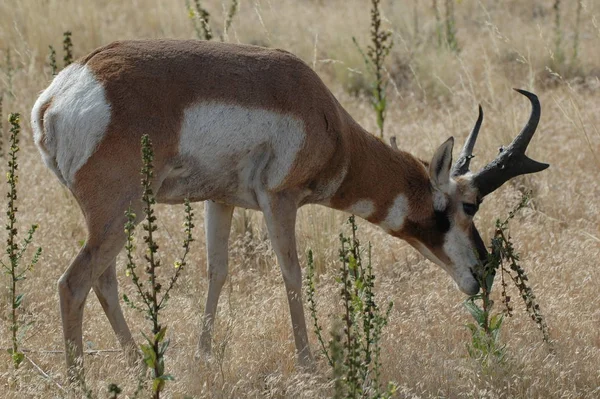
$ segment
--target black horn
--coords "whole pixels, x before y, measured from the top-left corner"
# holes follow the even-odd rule
[[[536,95],[525,90],[515,89],[515,90],[529,99],[531,103],[532,109],[528,122],[519,134],[508,147],[500,149],[500,152],[496,159],[487,165],[473,177],[474,184],[478,189],[481,198],[494,191],[507,181],[516,176],[526,174],[539,172],[549,167],[549,164],[538,162],[529,158],[525,155],[525,151],[538,125],[541,113],[541,109],[539,101]]]
[[[472,155],[473,151],[483,119],[483,111],[481,105],[479,105],[479,115],[474,127],[468,137],[461,152],[452,169],[452,176],[454,177],[466,174],[469,170],[470,161],[474,156]]]

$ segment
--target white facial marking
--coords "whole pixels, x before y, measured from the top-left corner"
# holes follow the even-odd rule
[[[366,219],[372,215],[375,211],[375,205],[373,201],[364,199],[356,202],[349,207],[346,211],[353,214],[358,216],[364,219]]]
[[[386,218],[381,222],[381,226],[385,229],[389,231],[396,231],[401,229],[404,223],[405,218],[408,212],[408,200],[403,194],[399,194],[395,199],[392,205],[388,210]]]
[[[265,169],[257,172],[262,174],[254,178],[262,180],[270,190],[280,185],[289,173],[296,158],[303,145],[306,134],[303,122],[293,116],[262,109],[249,108],[232,104],[208,103],[199,103],[191,106],[184,111],[184,118],[181,129],[179,148],[180,155],[194,159],[203,167],[203,173],[222,173],[223,168],[233,169],[231,163],[243,162],[246,155],[256,149],[264,153]],[[257,168],[250,161],[241,166],[240,175],[253,175]]]
[[[439,211],[443,211],[446,209],[448,201],[446,195],[440,191],[436,189],[433,189],[433,195],[432,193],[434,210]]]
[[[472,248],[471,247],[469,238],[465,232],[453,225],[450,230],[446,233],[443,248],[446,253],[453,263],[458,264],[468,264],[471,266],[477,262]]]
[[[451,274],[454,279],[460,288],[467,287],[472,284],[474,279],[471,273],[471,268],[475,267],[478,261],[467,234],[456,226],[452,226],[447,233],[443,247],[444,251],[453,263]]]
[[[448,199],[446,194],[452,197],[455,195],[458,185],[451,177],[447,184],[443,185],[442,187],[437,189],[435,187],[432,194],[434,210],[438,211],[444,211],[448,204]]]
[[[54,171],[65,185],[71,186],[77,171],[84,165],[106,133],[106,129],[110,121],[110,106],[106,99],[104,89],[87,66],[73,63],[58,74],[48,88],[40,95],[33,108],[31,120],[35,141],[48,167]],[[40,123],[42,117],[41,113],[42,107],[49,101],[53,101],[44,116],[43,127]]]
[[[453,264],[445,264],[432,252],[424,245],[418,242],[411,243],[420,253],[432,262],[438,265],[450,275],[461,291],[469,295],[474,295],[478,285],[471,272],[471,268],[477,263],[472,250],[470,250],[469,242],[463,240],[467,239],[466,235],[456,229],[456,231],[451,231],[445,236],[447,237],[443,249],[450,259]]]

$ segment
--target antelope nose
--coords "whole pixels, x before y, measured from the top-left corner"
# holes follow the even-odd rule
[[[474,278],[467,282],[463,282],[463,284],[459,286],[462,292],[470,296],[475,295],[479,292],[480,288],[480,284],[478,279],[473,275]]]

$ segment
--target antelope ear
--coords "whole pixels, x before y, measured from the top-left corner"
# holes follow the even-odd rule
[[[434,188],[443,192],[447,192],[449,183],[452,160],[452,153],[454,141],[454,137],[451,137],[439,147],[435,153],[429,167],[430,180]]]

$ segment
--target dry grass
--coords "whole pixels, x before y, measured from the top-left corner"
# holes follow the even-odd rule
[[[378,295],[383,300],[394,299],[395,305],[384,342],[384,377],[400,384],[399,397],[550,398],[594,398],[600,396],[600,202],[600,6],[596,1],[586,0],[581,23],[580,64],[554,67],[563,76],[551,75],[553,38],[551,0],[516,1],[465,0],[456,6],[458,38],[462,51],[457,55],[435,48],[434,18],[428,1],[419,3],[419,34],[414,36],[412,1],[383,2],[382,9],[395,34],[389,69],[398,91],[391,87],[386,135],[397,135],[401,147],[427,159],[448,135],[464,138],[474,121],[478,101],[487,113],[474,167],[493,157],[499,145],[508,142],[527,118],[528,104],[509,88],[522,87],[538,93],[543,107],[542,122],[529,152],[532,157],[553,164],[547,172],[515,180],[487,199],[477,219],[480,232],[489,237],[496,217],[505,215],[525,188],[534,190],[534,207],[513,222],[513,235],[550,328],[554,352],[542,344],[537,330],[521,311],[504,324],[502,340],[508,344],[509,361],[487,374],[466,353],[468,313],[461,306],[463,298],[447,275],[406,245],[361,222],[361,237],[374,243]],[[316,374],[300,374],[295,367],[292,336],[283,284],[259,214],[250,213],[252,236],[245,235],[242,213],[237,213],[232,235],[231,272],[220,303],[215,346],[223,349],[220,360],[208,366],[193,361],[206,289],[203,223],[200,215],[189,267],[171,301],[167,316],[172,345],[166,364],[177,380],[166,387],[171,397],[323,397],[330,393],[325,362],[320,361]],[[12,85],[14,96],[5,95],[4,113],[17,111],[27,115],[39,91],[47,86],[51,74],[46,62],[49,43],[61,49],[62,31],[72,30],[76,57],[115,39],[150,37],[192,38],[194,34],[182,1],[26,0],[0,3],[0,53],[10,48],[15,70]],[[247,0],[228,35],[230,41],[282,47],[299,55],[313,66],[352,115],[369,130],[376,131],[374,116],[365,98],[348,94],[348,90],[363,92],[366,79],[358,72],[363,64],[350,39],[368,40],[368,2],[355,0],[301,1]],[[86,235],[76,203],[42,163],[32,143],[30,129],[26,120],[20,162],[20,215],[23,227],[34,222],[41,225],[36,242],[44,247],[43,259],[21,288],[26,294],[23,309],[24,320],[36,322],[23,343],[29,357],[58,383],[65,384],[63,355],[43,351],[63,349],[56,283]],[[322,321],[336,309],[337,232],[346,216],[321,207],[302,208],[297,230],[300,253],[312,246],[323,274],[317,287]],[[63,392],[28,363],[13,372],[9,354],[0,355],[0,385],[5,397],[61,397]],[[104,398],[108,382],[117,382],[131,391],[135,379],[127,376],[125,362],[117,352],[85,356],[88,384]],[[85,309],[84,341],[89,349],[119,348],[98,301],[91,296]],[[158,207],[165,257],[176,248],[183,216],[181,207]],[[563,2],[564,51],[569,55],[576,2]],[[1,287],[2,346],[9,347],[7,288]],[[140,315],[126,308],[126,316],[137,337],[145,322]],[[120,256],[118,268],[122,292],[134,292]],[[206,2],[216,21],[222,21],[221,1]],[[2,60],[0,78],[5,93],[10,89]]]

